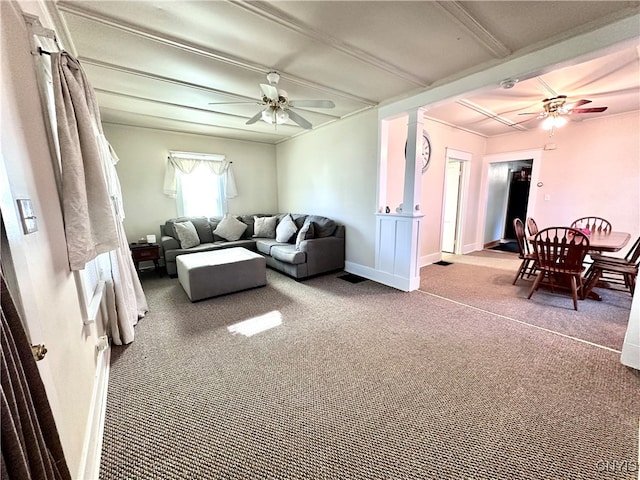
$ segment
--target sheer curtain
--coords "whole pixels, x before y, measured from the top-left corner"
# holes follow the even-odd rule
[[[210,170],[214,175],[222,177],[223,191],[221,197],[223,201],[223,213],[226,213],[226,199],[237,197],[237,190],[234,176],[231,167],[231,163],[226,159],[224,155],[171,151],[167,160],[163,190],[163,193],[175,199],[178,191],[177,182],[177,171],[185,175],[191,175],[197,167],[204,166]]]
[[[124,214],[119,181],[115,167],[118,159],[103,134],[98,105],[92,88],[79,62],[66,52],[51,54],[55,108],[59,143],[62,186],[61,193],[67,245],[71,270],[82,270],[88,262],[97,257],[106,287],[108,329],[114,344],[127,344],[134,340],[134,325],[149,309],[131,257],[123,225]]]

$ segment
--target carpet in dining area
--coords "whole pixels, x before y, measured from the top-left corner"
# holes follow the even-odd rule
[[[569,291],[553,292],[544,286],[534,293],[531,299],[527,299],[533,283],[533,278],[518,279],[515,285],[511,285],[521,261],[517,257],[510,261],[503,252],[484,250],[466,255],[454,255],[446,257],[455,264],[445,270],[433,265],[421,269],[421,291],[463,303],[476,308],[570,336],[616,350],[621,349],[629,319],[632,297],[628,290],[619,290],[596,288],[595,292],[601,295],[602,301],[597,301],[589,298],[578,302],[578,311],[574,310]]]
[[[404,293],[368,280],[354,285],[331,274],[299,282],[268,269],[268,286],[191,304],[175,278],[150,278],[143,281],[151,312],[137,324],[135,341],[128,346],[113,347],[100,476],[101,480],[120,479],[395,479],[603,479],[602,462],[637,460],[640,375],[620,364],[614,352],[550,333],[423,292]],[[231,333],[229,328],[246,320],[279,317],[274,327],[251,336]],[[616,472],[616,478],[635,478],[634,472]],[[438,270],[445,272],[456,268],[456,264]]]

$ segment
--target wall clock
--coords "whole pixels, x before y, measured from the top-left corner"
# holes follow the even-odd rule
[[[420,152],[420,156],[422,160],[422,173],[424,174],[427,170],[429,166],[431,158],[431,146],[430,139],[426,131],[424,131],[422,136],[423,138],[422,147],[422,151]],[[407,152],[407,143],[405,143],[405,159]]]

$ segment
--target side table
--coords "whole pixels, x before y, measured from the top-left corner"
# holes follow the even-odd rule
[[[156,273],[161,274],[159,264],[160,252],[159,245],[155,243],[147,243],[143,244],[133,243],[130,246],[133,261],[139,274],[140,270],[139,264],[143,261],[153,261]]]

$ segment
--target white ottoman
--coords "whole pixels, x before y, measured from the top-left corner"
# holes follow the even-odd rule
[[[265,258],[259,254],[240,247],[180,255],[176,259],[176,263],[179,282],[192,302],[202,299],[266,285],[266,265]]]

